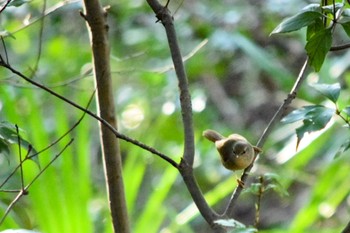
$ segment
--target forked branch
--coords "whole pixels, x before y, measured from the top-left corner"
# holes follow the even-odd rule
[[[180,163],[179,171],[190,194],[201,214],[215,232],[224,232],[226,231],[214,222],[220,217],[212,208],[210,208],[203,195],[198,185],[193,173],[194,147],[194,134],[192,118],[192,113],[191,98],[188,86],[188,82],[177,38],[172,16],[167,8],[167,5],[163,6],[156,0],[146,0],[156,15],[157,19],[163,24],[166,34],[171,55],[178,81],[183,125],[184,131],[184,151],[183,158]]]

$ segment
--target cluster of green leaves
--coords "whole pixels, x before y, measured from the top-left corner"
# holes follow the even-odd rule
[[[340,84],[336,83],[337,84],[314,84],[311,86],[319,92],[334,104],[334,109],[323,105],[315,105],[305,106],[299,109],[293,111],[281,120],[285,123],[292,123],[298,121],[302,121],[302,125],[296,129],[297,141],[297,148],[305,133],[309,133],[321,130],[321,129],[325,128],[334,115],[340,116],[345,122],[347,127],[350,127],[350,105],[338,110],[337,101],[339,97],[341,89]],[[342,145],[343,152],[350,148],[350,142],[348,141]]]
[[[284,186],[280,183],[281,177],[275,173],[265,173],[259,177],[257,182],[252,183],[249,187],[244,190],[244,192],[251,193],[257,195],[262,195],[266,192],[270,190],[274,191],[280,195],[283,196],[288,196],[288,193]]]
[[[0,155],[9,158],[10,154],[10,145],[14,144],[20,146],[28,151],[30,150],[31,151],[35,153],[35,151],[27,140],[24,140],[18,133],[15,126],[7,122],[0,122]]]
[[[302,9],[302,10],[293,16],[285,19],[273,30],[271,34],[282,33],[286,33],[299,30],[305,27],[307,28],[306,35],[306,44],[305,48],[309,58],[310,64],[315,70],[316,72],[320,70],[327,54],[330,50],[332,46],[333,32],[335,28],[336,24],[340,24],[348,36],[350,37],[350,9],[346,7],[345,2],[341,3],[335,3],[331,5],[327,5],[323,6],[319,4],[311,4]]]

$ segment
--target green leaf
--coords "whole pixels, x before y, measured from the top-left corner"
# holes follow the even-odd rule
[[[261,188],[262,184],[260,183],[252,183],[249,187],[244,189],[243,192],[246,193],[251,193],[257,195],[260,193]]]
[[[308,133],[317,131],[323,129],[327,124],[335,113],[335,110],[330,108],[325,107],[325,106],[316,105],[312,107],[314,108],[309,108],[309,112],[305,114],[303,121],[303,125],[300,127],[296,129],[297,139],[298,137],[296,148],[297,148],[305,133]]]
[[[347,139],[346,141],[342,143],[342,144],[338,150],[334,158],[336,159],[338,158],[346,151],[350,148],[350,139]]]
[[[350,148],[350,139],[349,139],[341,145],[341,149],[343,153],[344,152]]]
[[[340,92],[341,88],[339,83],[334,83],[336,84],[312,84],[311,86],[323,95],[334,103],[336,103],[340,94]]]
[[[13,0],[7,5],[9,6],[13,6],[18,7],[26,3],[31,2],[28,0]]]
[[[10,160],[9,159],[10,152],[9,145],[4,140],[0,139],[0,155],[4,155],[7,159],[9,163]]]
[[[0,146],[0,153],[5,154],[6,156],[6,152],[10,152],[9,151],[8,145],[13,144],[18,144],[18,135],[16,131],[16,127],[13,125],[7,122],[0,122],[0,139],[2,146]],[[37,153],[30,143],[22,138],[20,138],[20,143],[21,147],[28,151],[29,152],[30,151],[32,155],[33,154]],[[31,159],[38,164],[36,165],[40,165],[37,156],[35,156]],[[20,128],[19,131],[23,131]],[[7,149],[4,148],[7,146]]]
[[[316,107],[313,105],[311,106],[305,106],[299,109],[297,109],[293,111],[286,116],[280,121],[287,124],[295,122],[301,120],[305,119],[307,114]]]
[[[330,120],[335,113],[335,109],[328,108],[324,106],[320,105],[313,105],[311,106],[305,106],[301,109],[297,109],[293,111],[281,120],[281,122],[286,123],[291,123],[302,120],[303,121],[303,125],[296,129],[296,133],[298,139],[296,149],[298,146],[305,133],[309,133],[312,132],[317,131],[324,128]]]
[[[330,27],[329,29],[325,29],[318,32],[313,36],[309,39],[305,47],[306,50],[309,58],[310,65],[314,68],[316,72],[318,72],[322,66],[322,65],[327,54],[331,47],[332,43],[332,33]]]
[[[282,197],[284,197],[289,196],[288,192],[284,186],[283,186],[281,182],[282,178],[277,174],[275,173],[267,173],[263,175],[264,179],[265,180],[269,183],[268,184],[265,188],[265,192],[266,191],[270,189],[274,190],[277,193]]]
[[[329,13],[332,14],[334,14],[332,13],[337,11],[345,5],[342,3],[336,3],[335,5],[331,4],[331,5],[322,6],[322,10],[323,9],[325,13]]]
[[[324,25],[322,19],[320,18],[318,19],[316,19],[315,22],[307,27],[306,37],[307,41],[319,31],[323,30],[324,29]]]
[[[343,112],[349,117],[350,117],[350,106],[345,107],[342,111]]]
[[[320,12],[322,11],[322,7],[321,9],[320,4],[313,3],[311,4],[310,4],[306,6],[301,10],[304,11],[309,11]]]
[[[297,14],[291,17],[284,20],[272,31],[270,35],[278,33],[285,33],[295,31],[300,29],[306,26],[308,26],[316,22],[317,19],[321,19],[323,16],[320,12],[314,11],[304,11],[302,12]]]
[[[348,17],[350,17],[350,9],[343,9],[341,16]]]
[[[350,36],[350,22],[345,22],[347,23],[341,23],[341,25],[348,36],[349,38]]]

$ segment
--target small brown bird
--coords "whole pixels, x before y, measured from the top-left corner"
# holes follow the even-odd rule
[[[205,130],[202,135],[209,140],[215,143],[217,149],[221,157],[221,161],[224,167],[232,171],[244,169],[248,167],[252,163],[254,158],[256,154],[260,153],[262,151],[260,148],[253,146],[242,136],[238,134],[232,134],[226,138],[217,132],[213,130]]]

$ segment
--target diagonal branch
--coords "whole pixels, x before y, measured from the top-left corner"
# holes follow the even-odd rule
[[[163,25],[165,29],[170,50],[176,74],[178,79],[178,83],[180,94],[180,101],[184,132],[184,159],[189,165],[193,166],[194,156],[194,139],[192,113],[192,108],[190,92],[189,93],[187,76],[185,70],[181,53],[178,43],[175,28],[173,22],[173,18],[166,6],[164,7],[156,0],[146,0],[152,9],[155,13],[157,18]]]
[[[332,46],[330,49],[330,51],[338,51],[348,49],[350,48],[350,43],[345,43],[347,44]]]
[[[1,217],[0,222],[0,227],[12,209],[15,204],[24,196],[28,194],[28,190],[33,183],[46,171],[61,154],[70,146],[73,141],[73,139],[71,139],[61,151],[57,154],[55,156],[37,175],[33,178],[29,184],[24,187],[22,186],[18,193],[7,208],[3,216]],[[20,161],[22,167],[22,162],[24,161]]]
[[[341,233],[350,233],[350,222],[348,222],[347,226],[343,229]]]
[[[11,2],[11,0],[7,0],[5,4],[1,7],[0,12],[0,14],[5,10],[8,5],[9,7],[9,5]]]
[[[307,58],[300,71],[297,79],[293,87],[287,97],[276,112],[265,129],[258,142],[256,146],[262,148],[267,138],[270,134],[272,130],[275,125],[281,118],[285,112],[287,108],[296,97],[297,93],[306,77],[305,73],[308,62]],[[228,204],[223,216],[231,217],[233,213],[235,205],[237,200],[240,195],[243,188],[242,186],[238,185],[234,191]],[[248,174],[254,165],[254,161],[249,167],[245,169],[241,177],[241,181],[246,181]],[[254,160],[255,161],[257,155]]]
[[[188,87],[188,83],[183,61],[177,39],[175,28],[173,22],[173,18],[166,6],[163,7],[157,0],[146,0],[156,15],[158,19],[163,25],[165,29],[169,47],[175,70],[177,76],[180,94],[180,99],[184,132],[184,154],[182,159],[178,168],[180,173],[193,200],[201,214],[215,232],[226,232],[222,227],[215,223],[219,216],[208,204],[205,199],[193,174],[194,146],[194,134],[192,118],[191,96]]]
[[[14,74],[15,74],[29,83],[45,91],[59,99],[63,101],[77,109],[87,114],[97,120],[106,127],[113,132],[114,135],[118,138],[125,141],[135,145],[157,156],[166,161],[176,168],[178,167],[178,164],[168,156],[160,152],[154,148],[143,143],[135,139],[129,137],[119,132],[111,125],[104,119],[87,109],[70,100],[59,94],[47,87],[29,78],[22,73],[11,66],[8,62],[0,60],[0,66],[1,66],[9,70]]]

